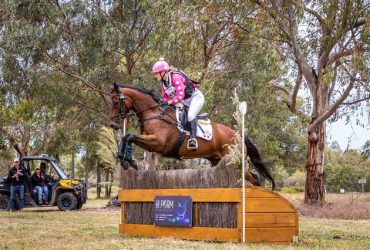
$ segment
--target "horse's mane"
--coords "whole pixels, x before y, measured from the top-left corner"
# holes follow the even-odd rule
[[[151,89],[149,90],[145,88],[141,87],[137,87],[130,85],[120,84],[116,84],[119,86],[117,87],[123,88],[127,88],[136,90],[140,92],[148,95],[153,98],[154,101],[158,103],[160,99],[159,97],[154,94],[154,90]]]

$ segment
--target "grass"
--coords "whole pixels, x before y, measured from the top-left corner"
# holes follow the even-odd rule
[[[118,225],[120,221],[120,210],[100,208],[105,205],[108,200],[89,200],[81,211],[67,212],[60,212],[55,208],[44,208],[26,209],[22,212],[8,213],[10,212],[0,212],[0,249],[213,249],[320,249],[326,248],[335,249],[370,249],[370,220],[358,220],[354,221],[348,220],[321,219],[306,217],[300,217],[300,242],[295,244],[279,245],[228,243],[222,243],[191,241],[123,236],[118,233]]]

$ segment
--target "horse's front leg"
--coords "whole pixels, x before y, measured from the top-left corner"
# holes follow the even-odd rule
[[[127,143],[127,139],[130,135],[131,134],[127,134],[121,138],[121,143],[119,143],[118,148],[117,157],[119,158],[121,165],[124,170],[127,170],[131,164],[132,167],[132,145],[128,145]],[[134,165],[133,167],[135,168]],[[137,169],[137,166],[136,167]]]
[[[159,143],[157,137],[154,135],[135,135],[129,134],[122,138],[122,143],[124,146],[122,147],[123,151],[121,151],[123,156],[124,162],[121,161],[121,166],[123,166],[125,170],[126,169],[127,169],[125,162],[125,161],[129,163],[133,168],[138,169],[138,166],[136,161],[132,159],[133,148],[132,143],[134,143],[143,148],[150,151],[153,151]]]

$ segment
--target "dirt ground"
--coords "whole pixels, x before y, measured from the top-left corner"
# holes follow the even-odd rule
[[[291,201],[297,210],[300,216],[304,216],[316,218],[338,219],[351,220],[370,220],[370,193],[360,194],[359,193],[355,194],[350,193],[342,194],[326,194],[325,200],[326,202],[322,205],[309,206],[304,204],[304,196],[303,192],[298,194],[281,194],[285,197],[290,201]]]

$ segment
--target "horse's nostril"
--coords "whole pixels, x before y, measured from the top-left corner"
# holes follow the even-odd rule
[[[110,127],[115,130],[119,129],[118,128],[115,124],[111,123],[113,124],[110,124]]]

